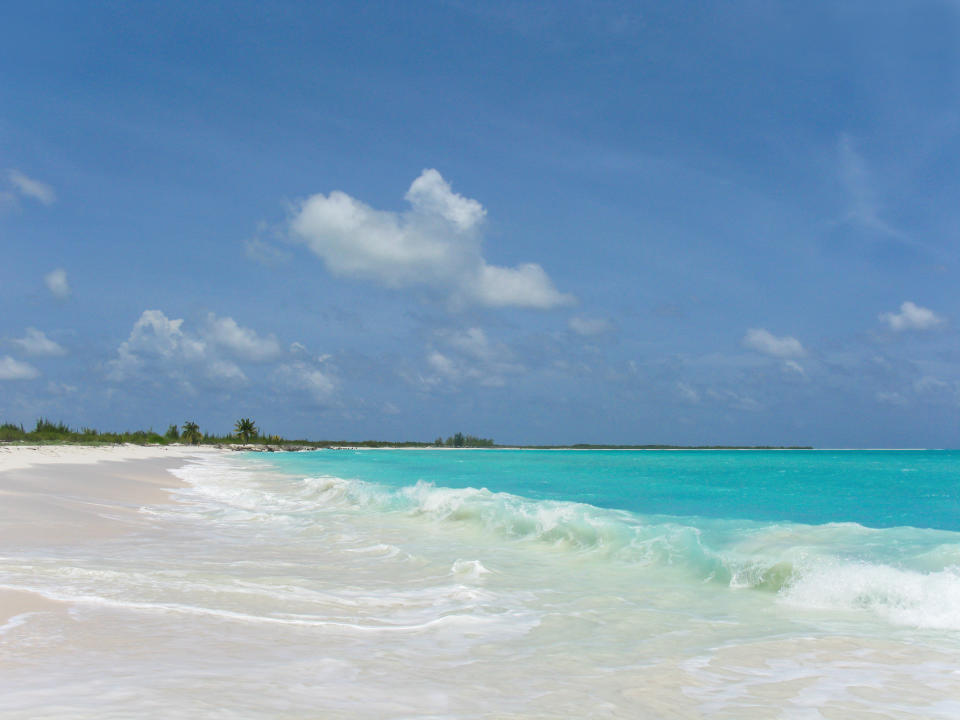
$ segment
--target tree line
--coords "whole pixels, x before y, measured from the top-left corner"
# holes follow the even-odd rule
[[[433,444],[436,447],[453,447],[457,448],[470,447],[494,447],[494,441],[491,439],[482,438],[457,432],[457,433],[444,439],[438,436]]]
[[[89,427],[73,428],[62,422],[53,422],[41,416],[31,430],[25,429],[23,425],[8,422],[0,424],[0,442],[104,444],[132,443],[137,444],[169,444],[173,443],[200,444],[220,444],[261,442],[266,443],[284,443],[284,439],[277,435],[263,435],[251,418],[241,418],[235,425],[233,433],[222,435],[202,432],[199,425],[190,419],[181,425],[171,424],[163,434],[152,430],[128,430],[117,432],[103,431]]]
[[[152,429],[116,432],[104,431],[88,427],[74,429],[62,422],[53,422],[41,416],[32,429],[25,429],[23,425],[6,422],[0,425],[0,442],[9,443],[54,444],[117,444],[164,445],[178,443],[197,445],[250,445],[314,447],[319,448],[343,446],[371,447],[494,447],[494,440],[481,438],[459,432],[445,439],[438,437],[433,443],[413,441],[394,442],[375,440],[350,441],[346,440],[290,440],[275,434],[263,433],[252,418],[243,417],[236,421],[232,434],[219,434],[202,431],[198,423],[192,420],[185,421],[181,424],[170,424],[165,432],[159,433]]]

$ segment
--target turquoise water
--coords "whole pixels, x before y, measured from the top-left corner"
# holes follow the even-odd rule
[[[422,450],[335,450],[270,456],[270,462],[286,472],[308,475],[317,473],[371,482],[395,489],[425,481],[439,487],[482,488],[538,500],[570,501],[649,515],[691,516],[814,524],[853,522],[876,528],[905,526],[960,531],[960,451],[682,451]]]
[[[895,626],[960,630],[960,453],[953,451],[603,451],[499,450],[356,450],[344,449],[254,457],[281,471],[290,484],[277,487],[285,495],[303,496],[305,482],[311,507],[332,503],[370,516],[416,518],[425,534],[438,526],[468,532],[480,556],[512,546],[556,549],[623,567],[624,576],[679,571],[692,588],[704,585],[771,592],[780,606],[850,612],[857,621],[888,623]]]

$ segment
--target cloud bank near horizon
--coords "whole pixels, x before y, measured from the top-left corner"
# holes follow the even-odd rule
[[[314,402],[321,404],[329,400],[337,388],[337,381],[331,370],[323,366],[327,357],[311,358],[302,344],[294,342],[285,352],[274,335],[261,335],[249,328],[242,326],[231,317],[219,317],[213,313],[208,313],[205,321],[196,332],[184,329],[184,318],[169,318],[162,310],[145,310],[134,324],[128,337],[117,348],[116,355],[106,365],[108,379],[120,383],[144,381],[157,378],[174,381],[183,391],[196,392],[196,383],[207,383],[220,389],[235,390],[251,385],[250,378],[240,364],[267,366],[256,371],[258,375],[293,393],[303,393]]]

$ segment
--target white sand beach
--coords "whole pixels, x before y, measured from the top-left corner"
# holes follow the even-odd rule
[[[82,544],[87,541],[121,536],[143,528],[148,519],[140,510],[146,506],[174,502],[169,491],[185,484],[167,470],[183,465],[185,460],[223,451],[185,446],[82,446],[46,445],[42,446],[0,446],[0,553],[27,552],[40,548]],[[59,604],[31,591],[0,589],[0,633],[10,620],[24,613],[55,609]]]

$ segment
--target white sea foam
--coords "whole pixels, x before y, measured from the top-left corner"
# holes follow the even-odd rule
[[[4,624],[0,625],[0,637],[12,630],[25,624],[30,617],[36,614],[35,612],[24,612],[10,617]]]
[[[955,567],[936,572],[924,573],[881,565],[823,560],[816,566],[799,573],[782,594],[783,602],[806,607],[833,610],[867,611],[898,625],[922,628],[949,630],[960,630],[960,568]]]
[[[473,580],[478,580],[484,575],[492,573],[478,560],[467,560],[457,559],[451,567],[451,574],[456,575],[463,576]]]
[[[286,491],[249,486],[251,468],[227,471],[209,463],[193,465],[178,474],[207,496],[238,510],[255,513],[258,517],[316,519],[313,514],[337,507],[398,514],[434,523],[471,527],[488,535],[491,541],[536,542],[558,549],[590,554],[599,560],[685,569],[698,580],[724,584],[735,590],[753,589],[777,593],[784,604],[815,609],[867,611],[894,624],[921,628],[960,629],[960,575],[954,566],[960,558],[960,547],[954,533],[903,528],[877,530],[850,523],[809,526],[785,523],[770,524],[692,519],[686,522],[643,516],[571,502],[534,500],[477,488],[446,488],[423,482],[400,488],[390,488],[363,481],[327,476],[310,477],[281,487]],[[450,572],[477,578],[489,571],[478,561],[457,560]],[[379,543],[347,551],[394,556],[400,548]],[[873,560],[850,560],[866,552],[874,554]],[[890,555],[891,548],[900,548],[900,555]]]

